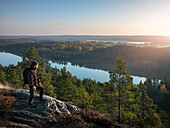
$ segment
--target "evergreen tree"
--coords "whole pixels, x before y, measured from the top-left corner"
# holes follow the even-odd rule
[[[17,74],[17,70],[16,66],[12,65],[9,65],[9,68],[7,68],[6,75],[7,73],[6,77],[8,78],[6,78],[9,83],[10,87],[15,88],[20,88],[22,84],[22,82],[19,75]]]
[[[30,60],[33,60],[34,59],[38,61],[39,58],[38,53],[36,50],[37,49],[33,46],[31,46],[26,53],[26,57]]]
[[[139,85],[138,85],[141,90],[143,89],[146,90],[146,86],[141,82],[143,81],[140,81]]]
[[[53,68],[41,58],[39,57],[37,52],[34,46],[31,46],[27,53],[27,58],[23,58],[23,61],[18,63],[19,64],[15,66],[11,65],[7,67],[0,66],[0,82],[7,81],[11,87],[16,88],[21,88],[23,83],[22,77],[22,73],[23,69],[30,66],[32,60],[36,59],[39,63],[39,67],[38,71],[40,76],[41,81],[45,89],[46,94],[57,98],[66,101],[72,101],[77,103],[80,108],[87,109],[89,108],[97,110],[100,108],[102,112],[116,120],[118,115],[118,121],[122,123],[129,124],[130,126],[143,127],[160,127],[161,123],[159,116],[156,113],[156,107],[153,103],[152,98],[154,101],[162,101],[157,104],[165,111],[159,111],[162,118],[166,114],[166,119],[162,121],[167,125],[163,125],[168,127],[170,102],[169,87],[170,83],[168,78],[164,79],[163,93],[166,89],[166,96],[158,90],[158,85],[159,83],[157,79],[147,79],[143,85],[142,81],[138,86],[132,84],[132,78],[128,72],[127,74],[127,63],[120,57],[118,57],[115,63],[115,68],[113,72],[110,72],[111,81],[104,83],[97,82],[90,79],[85,79],[82,81],[73,76],[63,68],[60,72],[57,68]],[[149,99],[148,95],[152,97]]]
[[[103,101],[102,102],[100,106],[100,110],[101,110],[106,113],[107,113],[107,115],[111,116],[115,121],[116,119],[117,114],[118,108],[117,110],[118,104],[117,102],[118,92],[115,87],[115,85],[112,81],[109,83],[105,83],[105,86],[104,84],[101,96]]]
[[[39,65],[38,72],[41,82],[45,89],[45,94],[47,94],[51,96],[55,96],[57,95],[53,94],[54,90],[54,88],[52,84],[51,85],[52,80],[51,82],[51,76],[52,78],[51,74],[46,72],[46,67],[47,69],[48,63],[47,65],[45,61],[42,61],[44,60],[40,57],[39,57],[38,53],[34,46],[31,46],[26,53],[26,57],[29,59],[23,58],[23,62],[22,64],[24,68],[23,69],[26,67],[30,67],[31,64],[33,60],[36,60],[37,61]]]
[[[65,66],[62,70],[61,68],[61,74],[55,77],[58,77],[54,79],[56,79],[55,87],[56,87],[57,98],[58,98],[65,101],[71,101],[76,98],[78,94],[77,95],[78,90],[77,92],[77,87],[72,83],[70,73],[69,75],[66,71],[66,69]]]
[[[4,71],[2,70],[0,70],[0,82],[3,84],[5,84],[5,79],[6,75]]]
[[[118,99],[117,97],[118,105],[118,121],[120,124],[121,118],[121,110],[123,106],[128,100],[128,94],[131,94],[128,91],[129,86],[133,85],[132,84],[132,78],[128,72],[127,74],[127,63],[119,56],[115,62],[115,68],[113,72],[110,72],[110,78],[113,83],[115,83],[116,87],[118,91]]]
[[[94,80],[88,79],[84,78],[86,79],[83,79],[82,85],[83,84],[85,88],[85,92],[86,90],[89,94],[89,95],[92,99],[92,105],[89,105],[92,107],[91,110],[92,108],[96,110],[100,108],[99,107],[100,105],[98,104],[102,104],[101,92],[101,88],[100,85],[99,87],[100,83],[96,83],[96,81]]]
[[[156,127],[154,126],[160,127],[161,125],[161,121],[159,117],[156,113],[156,110],[157,106],[153,104],[153,100],[150,98],[148,96],[145,90],[142,90],[141,95],[138,102],[139,106],[139,108],[140,122],[142,127],[151,126]]]
[[[126,101],[125,99],[123,108],[122,117],[122,122],[131,125],[129,126],[134,126],[136,124],[137,118],[138,105],[136,101],[137,98],[138,100],[139,94],[139,87],[136,85],[131,84],[131,86],[130,84],[125,94],[127,95],[125,95],[126,97]]]
[[[82,84],[79,88],[79,98],[78,105],[83,109],[87,109],[90,105],[92,102],[92,101],[91,97],[90,97],[88,92],[86,92],[84,87]]]

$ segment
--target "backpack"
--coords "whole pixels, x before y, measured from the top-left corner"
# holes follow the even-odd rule
[[[23,86],[24,88],[25,84],[29,84],[28,77],[28,73],[30,69],[31,71],[31,68],[25,68],[23,72],[23,78],[24,82]]]

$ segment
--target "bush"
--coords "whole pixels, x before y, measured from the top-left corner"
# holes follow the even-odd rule
[[[117,126],[113,122],[110,118],[103,115],[96,111],[92,111],[90,110],[86,111],[84,110],[80,110],[77,114],[73,115],[64,114],[60,115],[54,116],[55,121],[50,125],[50,127],[54,127],[55,125],[55,127],[70,128],[84,128],[88,127],[93,128],[113,128]]]
[[[9,91],[0,91],[0,111],[1,113],[5,113],[9,112],[11,108],[16,100],[14,96],[15,96],[15,94]]]
[[[65,128],[85,128],[85,122],[82,118],[81,120],[81,116],[76,114],[75,115],[61,114],[63,115],[59,115],[55,117],[54,115],[55,121],[50,124],[50,127],[54,127]]]
[[[102,127],[105,127],[110,128],[114,127],[114,124],[112,120],[108,117],[101,114],[96,111],[87,111],[83,110],[81,111],[80,112],[81,116],[86,122],[90,122]]]
[[[2,90],[1,92],[0,90],[0,95],[7,96],[14,96],[15,98],[16,94],[15,93],[8,90]]]

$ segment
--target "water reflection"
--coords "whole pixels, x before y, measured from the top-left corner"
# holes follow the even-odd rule
[[[52,67],[58,67],[56,68],[60,69],[64,67],[66,67],[66,70],[70,72],[73,76],[75,76],[80,79],[83,80],[85,78],[90,78],[90,79],[102,82],[108,82],[110,78],[109,79],[109,74],[108,72],[103,70],[93,69],[77,66],[74,66],[70,64],[72,63],[60,64],[55,62],[49,61],[49,63],[50,63]],[[9,66],[7,65],[12,64],[17,65],[17,62],[21,62],[22,60],[22,58],[16,55],[10,53],[0,52],[0,64],[2,64],[4,66]],[[138,84],[141,80],[143,82],[147,79],[144,77],[132,76],[133,78],[133,82],[134,84]]]
[[[0,52],[0,64],[2,64],[2,66],[8,66],[10,64],[17,65],[17,63],[22,61],[22,58],[16,55],[9,53],[4,52]]]
[[[66,67],[66,70],[70,72],[73,76],[75,76],[80,79],[83,80],[85,78],[90,78],[90,79],[102,82],[108,82],[110,78],[109,77],[109,72],[102,70],[95,69],[91,69],[83,67],[71,65],[71,63],[63,64],[56,63],[51,61],[48,62],[50,63],[52,67],[58,67],[56,68],[60,69],[64,67]],[[133,82],[134,84],[138,84],[141,80],[143,82],[147,79],[144,77],[132,76],[133,78]]]
[[[90,78],[90,79],[98,81],[103,82],[109,81],[109,73],[105,71],[101,70],[94,69],[84,68],[86,67],[74,66],[70,64],[72,63],[67,63],[66,65],[62,64],[59,64],[54,62],[54,63],[51,61],[48,62],[50,63],[52,67],[57,67],[59,69],[63,68],[65,66],[67,71],[69,71],[72,75],[77,77],[78,78],[82,80],[82,79],[86,78]]]

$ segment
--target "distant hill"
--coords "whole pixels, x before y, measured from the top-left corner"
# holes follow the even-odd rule
[[[42,40],[51,41],[85,41],[92,40],[99,41],[103,41],[120,42],[143,42],[160,43],[169,45],[170,41],[170,36],[141,36],[143,35],[135,36],[115,36],[117,35],[109,36],[87,35],[57,35],[41,36],[33,36],[29,35],[17,36],[7,36],[3,35],[5,36],[0,36],[0,39],[7,39],[24,40],[31,40],[44,41]]]
[[[68,60],[75,64],[77,63],[80,65],[86,66],[87,67],[103,69],[109,71],[113,70],[114,62],[115,60],[119,55],[123,57],[128,63],[128,70],[132,75],[136,75],[148,77],[157,77],[161,78],[168,77],[170,76],[170,47],[168,48],[145,47],[138,47],[132,46],[118,45],[120,46],[115,46],[104,48],[97,49],[86,54],[76,56],[72,59]]]
[[[170,47],[162,47],[170,44],[168,41],[170,37],[152,36],[95,36],[40,36],[44,41],[31,40],[27,40],[1,39],[0,42],[0,51],[4,51],[15,54],[21,56],[25,56],[25,52],[27,51],[30,46],[35,46],[39,54],[43,59],[47,60],[51,60],[57,62],[70,62],[73,64],[88,67],[86,68],[102,69],[108,71],[113,70],[114,66],[114,61],[119,55],[123,57],[124,60],[128,62],[128,71],[133,75],[148,77],[155,77],[162,78],[170,76]],[[95,38],[102,39],[106,38],[109,39],[122,39],[134,41],[148,41],[155,40],[158,42],[154,42],[155,46],[143,46],[123,44],[118,44],[114,45],[114,43],[106,42],[98,42],[94,41],[90,42],[72,41],[47,41],[43,39],[47,38],[49,37],[50,39],[54,38],[71,39],[75,38],[76,39],[87,39],[85,38],[91,39]],[[34,36],[23,36],[22,38],[28,38],[32,39],[31,37],[35,38],[39,38],[38,36],[32,37]],[[160,47],[155,47],[159,44]],[[20,36],[15,38],[21,38]]]

